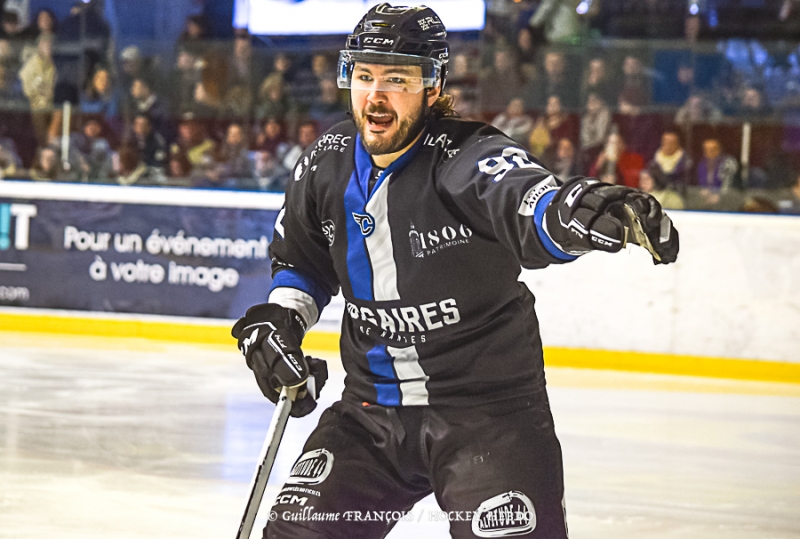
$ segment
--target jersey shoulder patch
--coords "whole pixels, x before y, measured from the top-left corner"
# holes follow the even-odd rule
[[[318,170],[320,166],[325,165],[345,154],[352,152],[356,139],[356,130],[352,120],[346,120],[335,125],[323,134],[305,150],[297,162],[291,176],[294,182],[301,182]]]

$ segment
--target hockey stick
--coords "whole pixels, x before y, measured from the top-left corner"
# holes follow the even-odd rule
[[[258,510],[262,500],[270,473],[286,426],[293,402],[299,389],[283,387],[280,394],[261,452],[258,465],[251,481],[251,489],[247,504],[235,539],[249,539]]]

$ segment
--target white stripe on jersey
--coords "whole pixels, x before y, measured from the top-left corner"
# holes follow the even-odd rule
[[[397,283],[397,269],[394,257],[388,214],[388,189],[390,177],[385,177],[370,199],[365,208],[375,221],[373,233],[365,238],[365,242],[373,272],[373,297],[375,301],[388,301],[400,299]]]
[[[298,289],[289,287],[276,287],[269,295],[268,302],[278,304],[285,308],[294,309],[301,315],[306,322],[308,331],[319,319],[319,310],[312,296]]]
[[[428,405],[428,392],[426,387],[426,383],[429,378],[423,370],[419,362],[419,357],[415,346],[403,348],[387,347],[387,351],[394,359],[394,367],[398,377],[401,381],[400,385],[400,389],[402,397],[402,405]]]

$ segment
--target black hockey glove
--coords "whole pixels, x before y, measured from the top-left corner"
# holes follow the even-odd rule
[[[545,212],[545,221],[549,235],[564,251],[577,255],[592,250],[618,252],[629,242],[635,243],[647,249],[653,257],[654,264],[667,264],[676,261],[679,248],[678,233],[656,199],[650,195],[633,188],[605,183],[589,178],[573,178],[565,183],[558,191]]]
[[[247,311],[246,315],[238,320],[232,328],[232,336],[238,340],[238,345],[245,357],[247,365],[254,373],[258,385],[264,395],[273,403],[277,403],[282,386],[295,387],[304,386],[299,390],[290,412],[293,417],[302,417],[313,411],[316,406],[316,399],[328,377],[326,361],[304,356],[300,347],[305,331],[305,323],[302,318],[295,310],[285,308],[277,304],[266,303],[253,306]]]

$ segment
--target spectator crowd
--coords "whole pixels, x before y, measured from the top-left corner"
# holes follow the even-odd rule
[[[639,40],[600,41],[596,34],[621,32],[628,13],[613,11],[625,2],[500,0],[487,2],[487,25],[478,38],[454,34],[446,91],[454,96],[461,117],[488,121],[531,152],[561,179],[585,174],[651,192],[668,208],[800,213],[800,43],[796,40],[772,48],[757,41],[732,38],[703,42],[703,29],[707,24],[685,9],[692,3],[655,0],[636,4],[663,7],[661,32],[668,26],[675,35],[631,35]],[[348,96],[336,86],[337,49],[318,47],[298,55],[270,46],[239,28],[229,40],[213,39],[203,16],[188,17],[182,34],[168,52],[148,55],[137,45],[127,45],[115,54],[109,25],[91,3],[77,2],[63,21],[47,9],[33,15],[27,27],[13,9],[3,12],[0,33],[0,178],[282,191],[299,154],[332,125],[346,118]],[[779,15],[788,21],[799,16],[800,6],[781,2]],[[671,47],[640,40],[651,37],[673,37]]]

